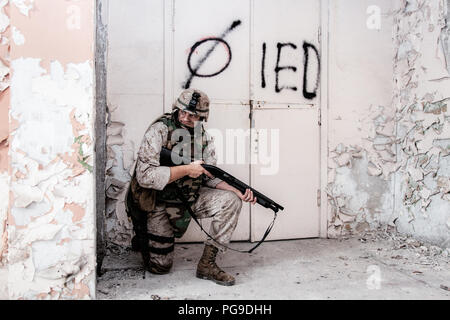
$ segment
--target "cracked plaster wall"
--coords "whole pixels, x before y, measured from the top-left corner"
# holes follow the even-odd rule
[[[94,78],[94,2],[89,0],[68,1],[40,0],[2,0],[0,8],[7,7],[0,16],[0,29],[6,25],[10,36],[2,37],[2,45],[9,43],[10,59],[2,46],[2,63],[8,62],[11,69],[9,97],[2,78],[1,107],[1,122],[7,124],[7,130],[2,126],[2,136],[0,178],[7,171],[7,181],[0,180],[1,193],[9,198],[9,205],[6,210],[7,228],[2,230],[2,236],[7,240],[6,244],[2,241],[2,263],[5,276],[0,279],[1,287],[0,294],[9,299],[87,299],[95,297],[95,232],[93,160]],[[4,225],[4,202],[1,201],[0,222]]]
[[[8,271],[6,263],[7,243],[7,219],[9,200],[9,188],[8,151],[9,122],[8,119],[10,95],[9,82],[10,84],[10,65],[9,46],[10,32],[9,5],[8,1],[4,0],[0,2],[0,299],[6,299],[8,295],[6,283],[8,278]]]
[[[392,176],[397,167],[395,160],[395,112],[392,106],[393,76],[392,64],[394,47],[392,41],[394,2],[385,0],[374,1],[331,1],[330,15],[329,85],[328,141],[329,145],[328,162],[328,182],[326,189],[328,196],[328,236],[333,237],[345,234],[361,232],[391,222],[394,203],[393,194],[394,186]],[[376,11],[368,10],[374,6]]]
[[[403,1],[395,17],[395,36],[396,54],[394,62],[395,81],[394,94],[394,106],[396,110],[398,163],[400,167],[395,176],[396,207],[397,226],[400,231],[414,235],[421,239],[430,241],[444,247],[450,247],[450,120],[448,106],[450,102],[450,59],[449,52],[450,22],[450,0],[438,0],[420,1]]]
[[[396,226],[397,230],[444,247],[449,247],[450,211],[449,198],[449,132],[448,104],[450,92],[449,61],[449,0],[423,0],[419,1],[398,1],[382,5],[383,21],[378,36],[368,29],[356,28],[357,20],[340,24],[338,19],[332,27],[338,31],[330,33],[331,40],[330,51],[331,67],[330,71],[329,166],[327,191],[329,203],[329,233],[331,237],[349,233],[354,233],[386,225]],[[363,37],[371,41],[367,46],[354,46],[350,43],[362,41]],[[340,11],[342,2],[337,1],[332,10]],[[340,27],[345,35],[345,40],[339,39]],[[349,91],[349,84],[353,84],[359,90]],[[391,72],[387,69],[391,58]],[[363,7],[369,3],[359,3]],[[380,36],[385,38],[376,40]]]

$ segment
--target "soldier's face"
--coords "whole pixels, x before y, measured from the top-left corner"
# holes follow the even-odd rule
[[[192,114],[188,112],[181,110],[180,110],[178,114],[178,120],[184,125],[191,128],[194,128],[195,124],[195,122],[200,121],[200,116]]]

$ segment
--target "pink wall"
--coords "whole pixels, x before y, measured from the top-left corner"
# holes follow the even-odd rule
[[[0,65],[1,69],[0,84],[0,188],[2,193],[0,196],[0,299],[8,299],[6,280],[7,278],[6,255],[7,251],[7,217],[9,201],[9,175],[8,170],[9,166],[8,151],[9,119],[8,118],[10,101],[9,76],[9,45],[7,41],[10,37],[9,18],[9,4],[5,3],[0,6],[0,17],[3,23],[0,27]]]
[[[27,36],[24,45],[17,46],[13,44],[12,49],[12,59],[20,57],[38,57],[42,59],[41,65],[47,69],[51,60],[59,60],[64,66],[68,63],[78,63],[93,59],[94,41],[94,0],[68,1],[42,0],[37,0],[28,17],[22,14],[16,6],[12,6],[11,11],[11,18],[15,27]]]
[[[11,87],[0,97],[0,139],[8,138],[8,144],[0,144],[0,173],[8,170],[8,189],[10,193],[8,210],[7,227],[3,235],[7,242],[7,252],[3,260],[3,269],[7,268],[7,294],[9,299],[87,299],[95,297],[95,234],[93,152],[94,97],[95,1],[91,0],[39,0],[31,1],[10,1],[9,15],[10,21]],[[8,50],[4,45],[1,50],[3,60]],[[9,159],[6,157],[9,147]]]
[[[0,92],[0,173],[7,170],[7,140],[9,128],[8,114],[10,97],[9,92],[9,87]],[[8,43],[3,44],[0,41],[0,61],[4,66],[9,68],[9,51],[10,47]],[[1,38],[10,39],[10,27],[5,26],[6,29],[1,33]],[[9,15],[9,5],[6,5],[3,9],[4,15]],[[9,82],[9,75],[6,75],[2,82]]]

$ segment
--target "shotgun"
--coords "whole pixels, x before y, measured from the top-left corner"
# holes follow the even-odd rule
[[[253,193],[253,194],[257,199],[257,203],[264,207],[273,210],[275,214],[280,210],[284,210],[284,208],[263,194],[252,188],[243,182],[231,175],[225,171],[215,166],[206,164],[202,164],[202,167],[210,173],[215,177],[220,179],[226,182],[237,189],[243,194],[245,193],[246,189],[250,189]],[[160,165],[170,167],[183,164],[187,164],[191,163],[191,160],[180,156],[177,154],[163,147],[160,154]]]

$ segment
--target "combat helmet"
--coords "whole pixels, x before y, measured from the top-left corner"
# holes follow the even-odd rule
[[[209,108],[210,102],[208,96],[203,92],[199,90],[190,88],[183,91],[178,98],[174,103],[172,107],[172,112],[175,112],[177,110],[183,110],[197,115],[201,117],[201,120],[206,122],[208,118],[209,114]]]

